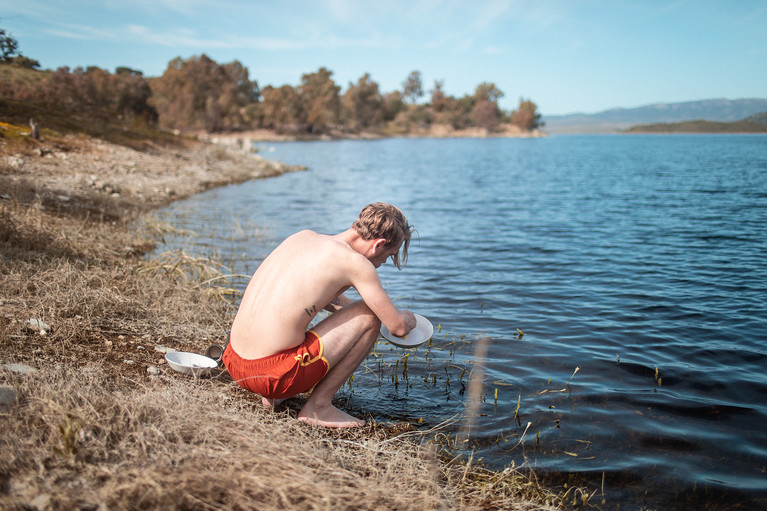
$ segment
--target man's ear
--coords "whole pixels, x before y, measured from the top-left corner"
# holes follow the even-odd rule
[[[374,241],[374,242],[373,246],[374,250],[378,250],[382,248],[385,248],[387,244],[387,240],[383,238],[379,238]]]

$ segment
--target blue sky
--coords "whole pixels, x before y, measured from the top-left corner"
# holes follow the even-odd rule
[[[205,54],[220,63],[239,60],[261,86],[299,85],[302,75],[326,66],[342,90],[368,72],[384,93],[399,89],[410,71],[420,70],[426,92],[432,89],[435,80],[444,80],[444,91],[457,97],[472,93],[480,82],[493,82],[505,95],[500,105],[507,110],[515,108],[520,97],[532,99],[545,116],[581,112],[592,113],[612,108],[716,98],[766,98],[767,90],[767,0],[409,0],[279,0],[271,1],[249,0],[0,0],[0,26],[18,40],[22,54],[39,61],[44,69],[93,65],[112,71],[120,65],[140,70],[147,76],[160,76],[173,58]]]

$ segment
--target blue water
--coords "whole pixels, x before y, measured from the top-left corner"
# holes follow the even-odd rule
[[[767,508],[767,136],[583,136],[532,139],[390,140],[260,144],[265,157],[308,167],[308,171],[216,189],[172,205],[159,215],[178,227],[195,231],[198,237],[168,239],[168,247],[217,256],[232,266],[232,273],[249,275],[280,240],[303,227],[330,234],[346,229],[365,204],[380,200],[397,204],[417,230],[406,269],[381,267],[382,282],[398,304],[430,318],[437,329],[430,345],[406,352],[382,342],[339,395],[354,412],[384,422],[406,420],[425,429],[439,426],[439,438],[493,467],[528,466],[554,483],[584,484],[598,492],[591,502],[612,509],[741,509]],[[234,278],[241,289],[248,278]]]

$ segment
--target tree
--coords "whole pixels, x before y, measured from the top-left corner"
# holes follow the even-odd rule
[[[537,112],[537,105],[528,99],[526,100],[520,97],[518,109],[512,112],[511,117],[511,123],[525,131],[531,131],[543,125],[541,121],[541,114]]]
[[[0,29],[0,62],[5,63],[11,63],[14,57],[20,55],[18,52],[18,42],[3,29]]]
[[[302,75],[302,84],[298,87],[302,106],[300,120],[310,134],[324,131],[332,124],[337,122],[339,117],[341,104],[339,95],[340,89],[332,79],[332,72],[322,66],[317,72]]]
[[[410,100],[411,104],[415,104],[418,99],[424,95],[420,71],[412,71],[403,84],[403,97]]]
[[[447,97],[444,93],[442,89],[444,85],[444,80],[435,80],[434,87],[431,92],[431,104],[433,109],[437,112],[441,112],[446,107],[447,103]]]
[[[142,118],[148,125],[152,126],[157,123],[159,116],[158,112],[150,103],[152,92],[149,83],[143,76],[142,72],[135,72],[133,73],[115,74],[113,78],[114,88],[115,107],[118,113],[125,118]]]
[[[148,81],[139,74],[112,74],[102,69],[93,66],[85,69],[79,67],[71,70],[67,67],[62,67],[53,72],[45,74],[42,79],[30,85],[24,92],[25,100],[38,102],[57,108],[108,120],[116,118],[132,121],[137,119],[142,120],[149,126],[157,122],[157,111],[149,103],[152,93]],[[16,91],[15,97],[22,96]]]
[[[262,92],[262,100],[259,104],[259,109],[260,125],[265,128],[281,131],[285,130],[295,125],[298,121],[300,111],[301,107],[298,92],[291,85],[285,85],[277,89],[271,86],[265,87]]]
[[[143,76],[143,72],[138,70],[133,69],[128,67],[117,67],[115,71],[115,75],[126,76]]]
[[[402,95],[399,91],[394,91],[384,95],[383,99],[384,105],[384,121],[388,122],[394,120],[399,113],[405,109],[405,106]]]
[[[204,55],[184,60],[178,57],[170,62],[162,76],[152,81],[153,101],[160,115],[161,123],[166,127],[182,129],[204,129],[211,132],[244,127],[246,124],[244,115],[247,107],[258,100],[260,92],[257,83],[249,80],[247,69],[237,61],[221,65]]]
[[[384,99],[379,91],[379,85],[370,79],[370,75],[367,73],[358,80],[356,85],[350,83],[348,88],[343,97],[344,114],[351,128],[362,129],[380,125],[383,121],[385,113]]]
[[[448,98],[444,109],[441,115],[445,121],[449,123],[454,129],[463,129],[472,125],[472,114],[476,101],[473,96],[465,95],[459,99],[452,97]]]
[[[497,102],[504,94],[493,83],[483,82],[475,89],[475,104],[472,111],[472,116],[475,126],[487,129],[491,131],[496,128],[500,120],[502,113]]]
[[[497,104],[498,100],[504,96],[504,93],[496,87],[495,83],[485,82],[479,84],[475,90],[475,99],[478,101],[482,101],[482,100]]]
[[[497,107],[495,104],[485,100],[481,100],[476,103],[472,111],[472,119],[475,126],[490,131],[494,130],[499,125],[499,112]]]

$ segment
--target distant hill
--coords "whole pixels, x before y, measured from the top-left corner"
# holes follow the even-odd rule
[[[766,124],[767,126],[767,111],[764,112],[747,117],[749,118],[744,119],[744,121],[749,122],[760,124]]]
[[[543,116],[544,130],[549,133],[614,133],[639,125],[680,122],[698,120],[721,122],[736,122],[767,111],[767,99],[740,99],[736,100],[720,99],[705,100],[668,104],[664,103],[632,108],[618,108],[592,114],[579,113],[559,116]]]
[[[722,122],[712,121],[697,120],[693,121],[685,121],[674,123],[659,123],[633,126],[622,133],[767,133],[767,123],[763,122],[756,122],[745,120],[733,122]],[[758,116],[752,116],[747,119],[755,118]],[[759,115],[767,117],[764,113]]]

